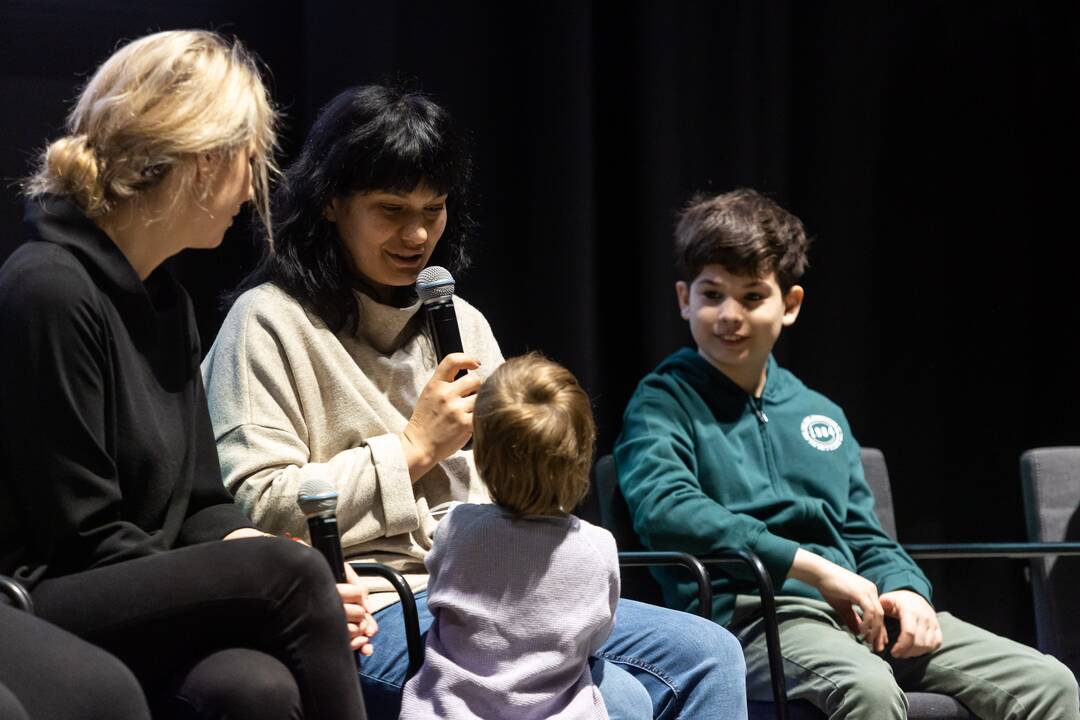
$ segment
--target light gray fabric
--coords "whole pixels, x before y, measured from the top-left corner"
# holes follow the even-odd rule
[[[1020,461],[1029,540],[1037,542],[1080,541],[1080,447],[1036,448],[1024,453]],[[1039,648],[1060,658],[1075,674],[1080,675],[1080,611],[1080,557],[1062,557],[1031,560],[1032,580],[1036,612],[1036,623]]]
[[[610,533],[573,516],[516,518],[495,504],[462,504],[451,511],[440,523],[433,548],[425,561],[429,572],[428,605],[436,619],[427,634],[425,664],[405,686],[400,717],[404,720],[447,718],[463,720],[486,718],[604,720],[608,717],[603,701],[592,680],[587,661],[604,643],[612,630],[619,593],[619,575],[616,545]]]

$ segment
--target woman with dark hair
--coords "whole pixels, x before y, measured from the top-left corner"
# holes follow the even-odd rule
[[[454,501],[488,502],[466,442],[471,434],[474,396],[482,380],[503,360],[485,317],[458,296],[453,297],[464,350],[438,363],[413,286],[418,274],[429,262],[461,269],[469,230],[470,158],[446,111],[422,95],[375,85],[346,90],[323,109],[273,198],[274,247],[244,285],[202,366],[225,482],[262,530],[303,535],[306,522],[295,501],[302,481],[316,476],[332,480],[340,494],[337,512],[346,557],[386,562],[404,572],[416,591],[424,632],[432,622],[426,604],[424,563],[441,513]],[[740,646],[725,630],[700,618],[630,601],[619,601],[616,627],[594,660],[593,672],[612,717],[635,717],[651,707],[655,717],[745,718],[745,671]],[[401,608],[388,587],[372,585],[369,602],[381,627],[379,648],[360,668],[366,703],[375,714],[397,712],[406,667]],[[557,624],[559,617],[544,617],[538,622]]]

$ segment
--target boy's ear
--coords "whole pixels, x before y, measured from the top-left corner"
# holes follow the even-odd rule
[[[683,319],[689,321],[690,317],[690,289],[688,284],[684,281],[676,281],[675,288],[680,309],[680,314]]]
[[[784,296],[784,300],[785,310],[783,318],[783,326],[787,327],[794,324],[800,312],[805,293],[803,288],[798,285],[793,285]]]

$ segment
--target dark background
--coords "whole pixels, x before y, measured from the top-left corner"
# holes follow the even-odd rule
[[[1080,443],[1075,320],[1076,169],[1080,158],[1080,5],[1015,3],[664,2],[483,4],[221,0],[153,2],[6,0],[0,10],[0,176],[8,183],[25,175],[37,150],[60,133],[64,115],[80,84],[119,43],[153,30],[198,26],[237,35],[272,69],[272,93],[287,115],[283,144],[287,161],[320,106],[347,85],[393,78],[415,79],[470,130],[478,163],[479,227],[472,270],[458,277],[459,292],[486,313],[507,355],[540,348],[575,371],[596,399],[602,452],[610,451],[626,401],[640,376],[690,337],[675,308],[670,242],[674,212],[693,191],[752,186],[768,192],[801,217],[814,237],[803,315],[777,346],[781,362],[845,407],[860,443],[882,447],[890,463],[901,538],[909,542],[1021,540],[1025,537],[1017,458],[1026,447]],[[1007,560],[927,563],[939,606],[1025,642],[1035,639],[1023,564]],[[237,227],[218,251],[182,254],[172,264],[195,298],[205,348],[222,318],[216,298],[249,268],[257,252],[245,228]],[[0,256],[20,242],[21,201],[8,184],[0,198]]]

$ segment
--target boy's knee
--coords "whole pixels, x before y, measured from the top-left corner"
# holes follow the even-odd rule
[[[1046,655],[1043,665],[1033,672],[1039,679],[1038,685],[1041,698],[1039,704],[1040,708],[1056,708],[1063,712],[1063,717],[1073,717],[1080,712],[1080,691],[1076,677],[1069,668],[1052,656]]]
[[[825,708],[831,716],[842,718],[848,716],[903,720],[907,718],[907,697],[897,684],[893,675],[887,668],[873,669],[864,669],[860,668],[833,680],[836,685],[835,691],[829,694]]]

